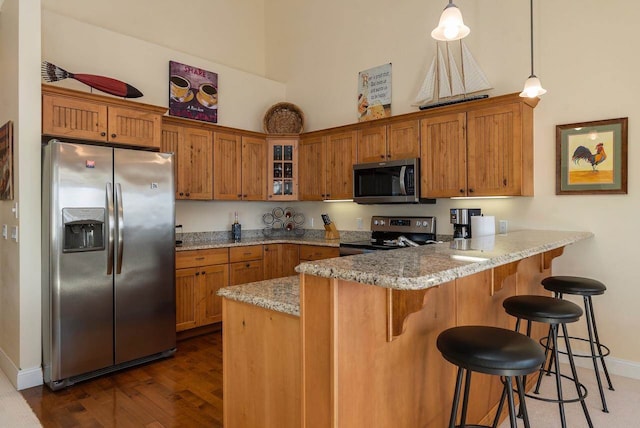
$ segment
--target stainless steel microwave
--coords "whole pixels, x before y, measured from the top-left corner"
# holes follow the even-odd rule
[[[435,203],[434,199],[425,200],[420,198],[420,167],[418,158],[403,160],[357,164],[353,166],[354,202],[365,204],[404,203],[416,203],[420,202]]]

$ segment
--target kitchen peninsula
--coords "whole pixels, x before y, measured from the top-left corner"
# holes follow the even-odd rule
[[[450,243],[445,243],[303,263],[296,269],[301,275],[222,289],[223,313],[224,419],[227,427],[255,426],[276,427],[358,427],[362,426],[441,427],[447,423],[455,379],[455,367],[444,360],[436,349],[435,340],[439,332],[456,325],[479,324],[513,328],[514,320],[504,313],[501,302],[512,295],[544,293],[539,280],[551,274],[551,262],[566,246],[593,237],[589,232],[518,231],[507,234],[467,240],[469,250],[458,250]],[[474,376],[473,402],[469,410],[469,420],[475,423],[487,422],[495,413],[502,386],[492,376]],[[545,335],[544,325],[534,327],[534,335]]]

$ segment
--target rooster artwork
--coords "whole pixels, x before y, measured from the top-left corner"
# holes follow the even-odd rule
[[[607,156],[604,147],[603,143],[598,143],[595,148],[596,152],[592,154],[589,149],[581,145],[577,147],[573,154],[572,159],[573,163],[579,164],[580,159],[590,163],[592,167],[593,171],[597,171],[597,166],[606,160]]]

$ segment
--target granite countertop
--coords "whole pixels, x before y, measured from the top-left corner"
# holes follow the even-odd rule
[[[262,281],[222,288],[218,291],[218,295],[229,299],[251,304],[264,308],[296,316],[299,316],[300,303],[299,294],[299,275],[288,277]]]
[[[269,238],[267,237],[252,237],[244,238],[237,242],[227,238],[196,241],[185,241],[181,245],[176,247],[176,252],[184,251],[217,248],[223,248],[243,246],[284,243],[314,245],[334,247],[339,247],[339,240],[330,240],[322,238],[308,237],[292,237]]]
[[[322,277],[335,278],[403,290],[425,289],[488,269],[591,238],[593,234],[589,232],[574,232],[539,230],[523,230],[510,233],[423,246],[384,251],[303,263],[296,268],[296,272]],[[464,246],[470,249],[460,249]]]

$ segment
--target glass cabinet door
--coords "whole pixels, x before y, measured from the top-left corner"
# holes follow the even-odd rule
[[[269,139],[269,154],[268,156],[270,181],[269,200],[297,200],[297,138],[293,139]]]

